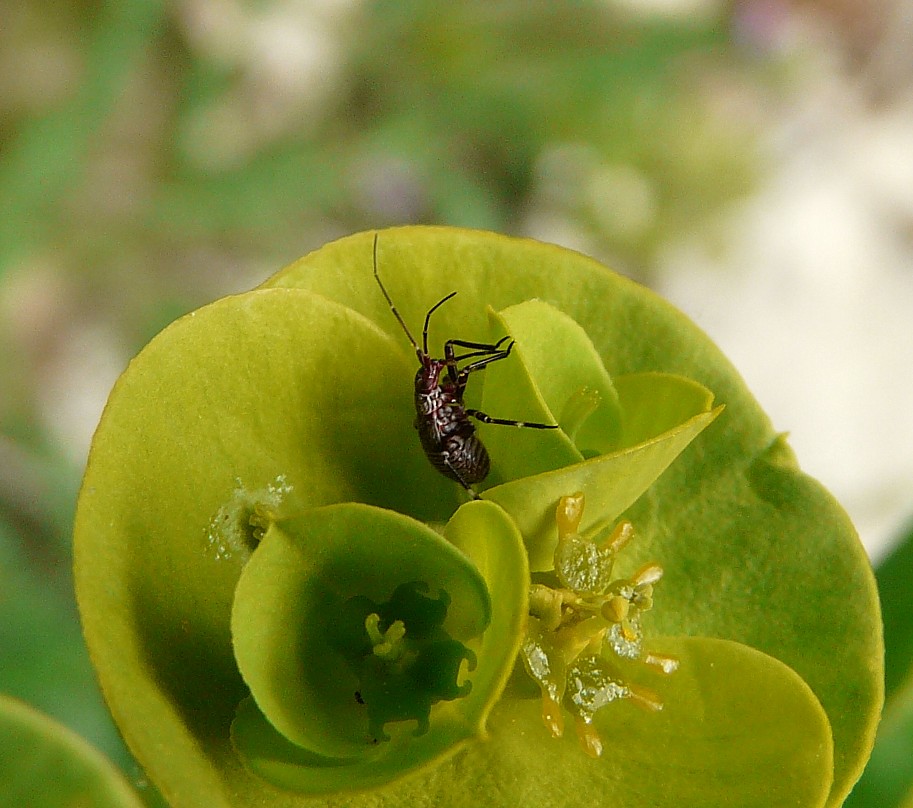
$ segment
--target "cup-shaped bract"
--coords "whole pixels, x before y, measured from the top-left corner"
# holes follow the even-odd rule
[[[243,703],[233,726],[234,745],[250,769],[273,783],[305,793],[330,793],[376,786],[455,751],[464,741],[484,735],[486,717],[503,690],[517,654],[518,630],[526,614],[528,572],[522,540],[510,519],[492,503],[470,502],[458,510],[441,535],[418,521],[389,510],[353,503],[324,506],[272,525],[244,568],[237,587],[232,617],[235,657],[253,698]]]
[[[512,806],[528,804],[840,805],[869,753],[882,697],[882,645],[873,577],[852,525],[828,493],[805,475],[734,369],[699,329],[659,297],[577,253],[535,242],[449,228],[401,228],[343,238],[301,259],[252,292],[218,301],[169,325],[131,364],[111,394],[90,454],[76,518],[76,584],[86,638],[108,703],[130,747],[167,799],[179,806]],[[587,497],[581,533],[629,520],[638,536],[616,563],[619,578],[655,561],[666,572],[653,609],[643,615],[644,646],[679,659],[679,671],[643,685],[658,692],[665,709],[649,714],[622,700],[592,718],[604,743],[599,759],[584,755],[574,738],[554,738],[542,723],[540,690],[519,661],[530,576],[553,575],[557,501],[578,491]],[[426,312],[455,290],[459,292],[430,317],[428,351],[442,358],[446,339],[492,346],[508,336],[516,342],[509,356],[467,376],[463,403],[496,418],[559,424],[554,431],[479,424],[492,472],[475,487],[481,503],[427,462],[414,429],[415,353],[374,278],[375,235],[377,268],[400,316],[420,344]],[[402,685],[403,660],[431,660],[421,697],[409,692],[397,703],[374,696],[378,680]],[[334,639],[332,617],[353,612],[340,636]],[[283,687],[297,663],[307,686]],[[355,514],[358,530],[343,529],[340,514]],[[413,559],[397,537],[417,542]]]

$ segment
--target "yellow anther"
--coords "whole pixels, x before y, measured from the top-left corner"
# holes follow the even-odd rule
[[[380,616],[375,613],[370,613],[365,619],[365,628],[368,634],[370,640],[373,646],[383,642],[383,634],[379,631]]]
[[[546,694],[543,694],[542,709],[542,714],[543,720],[553,737],[558,738],[563,737],[564,727],[564,722],[563,709],[560,702]]]
[[[622,549],[634,536],[634,525],[630,522],[625,520],[618,523],[607,538],[601,543],[602,547],[609,549],[616,553]]]
[[[561,497],[556,510],[556,517],[559,540],[577,533],[582,516],[584,505],[584,495],[581,491],[573,495]]]
[[[678,659],[671,656],[659,654],[647,653],[643,659],[644,663],[658,669],[667,675],[671,674],[677,670],[680,663]]]
[[[555,631],[561,623],[562,617],[562,609],[565,593],[540,584],[535,584],[530,587],[529,600],[529,614],[542,621],[542,629],[546,631]]]
[[[658,582],[662,577],[664,573],[663,568],[654,563],[650,563],[641,568],[633,577],[633,583],[637,586],[652,585]]]
[[[628,686],[629,696],[635,703],[644,708],[657,712],[662,710],[664,705],[659,696],[653,691],[648,688],[633,684]]]
[[[578,717],[575,723],[578,738],[583,749],[587,755],[593,758],[599,758],[603,751],[603,744],[592,722]]]
[[[570,662],[577,658],[595,639],[601,641],[606,629],[606,625],[595,617],[588,617],[578,622],[559,628],[554,634],[554,648],[561,653],[566,662]]]

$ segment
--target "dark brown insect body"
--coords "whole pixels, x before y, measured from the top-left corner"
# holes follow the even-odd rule
[[[462,400],[462,392],[448,376],[442,383],[439,379],[448,366],[446,361],[434,359],[426,355],[419,358],[422,364],[416,374],[414,396],[416,412],[415,425],[424,451],[429,460],[442,474],[467,487],[484,479],[490,471],[490,459],[487,451],[477,435]]]
[[[506,336],[494,344],[452,340],[444,342],[444,359],[430,357],[428,352],[427,339],[430,318],[433,312],[457,293],[452,292],[436,303],[425,315],[421,347],[412,336],[379,277],[377,267],[377,237],[375,233],[373,250],[375,278],[390,308],[415,350],[420,364],[414,380],[415,425],[424,451],[431,464],[443,475],[461,484],[475,497],[472,485],[485,479],[490,469],[490,459],[487,451],[477,435],[471,418],[487,423],[542,429],[558,428],[553,425],[494,418],[478,410],[464,407],[463,398],[469,375],[491,363],[508,357],[515,343]],[[474,360],[460,369],[458,362]],[[469,350],[457,357],[456,348]]]

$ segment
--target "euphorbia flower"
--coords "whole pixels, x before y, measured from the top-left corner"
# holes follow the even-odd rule
[[[379,233],[378,262],[397,309],[416,334],[429,307],[454,290],[458,292],[432,319],[429,349],[449,338],[492,344],[508,335],[517,342],[510,356],[471,376],[466,404],[497,417],[561,425],[556,431],[480,425],[493,465],[475,500],[429,465],[413,428],[415,355],[372,275],[372,232],[334,242],[287,268],[254,291],[218,301],[173,323],[134,360],[114,389],[94,441],[76,517],[76,576],[86,636],[105,694],[128,743],[166,798],[178,806],[621,805],[839,805],[866,762],[881,700],[881,639],[874,581],[852,525],[826,491],[806,476],[728,362],[694,324],[656,296],[576,253],[529,241],[446,228],[402,228]],[[551,654],[560,644],[542,623],[541,586],[600,607],[581,654],[567,656],[584,689],[606,690],[578,713],[584,745],[543,721],[543,691],[524,665],[522,648],[531,638]],[[599,553],[588,554],[577,572],[554,569],[559,539],[600,536],[629,522],[637,538],[613,560],[610,585],[586,590],[587,575],[601,580]],[[613,676],[664,707],[644,712],[630,699],[604,700]],[[571,530],[555,521],[558,505],[581,493],[587,503]],[[558,609],[558,625],[579,626],[583,620]],[[660,566],[664,573],[655,608],[648,610]]]

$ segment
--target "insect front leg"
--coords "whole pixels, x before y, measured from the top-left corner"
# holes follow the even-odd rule
[[[510,352],[513,343],[506,349],[500,348],[504,343],[511,339],[509,336],[505,336],[496,343],[482,343],[460,340],[449,340],[444,343],[445,355],[457,361],[476,356],[486,355],[503,351]],[[454,356],[454,346],[462,348],[467,348],[474,349],[472,353],[467,354],[458,357]]]
[[[505,349],[500,347],[509,340],[510,336],[505,336],[495,344],[470,342],[461,340],[449,340],[444,344],[445,359],[449,379],[454,383],[460,396],[465,389],[470,373],[483,369],[488,364],[508,357],[515,343],[511,340]],[[457,367],[457,362],[477,357],[483,357],[461,369]],[[455,356],[454,346],[473,349],[468,353],[461,356]]]

